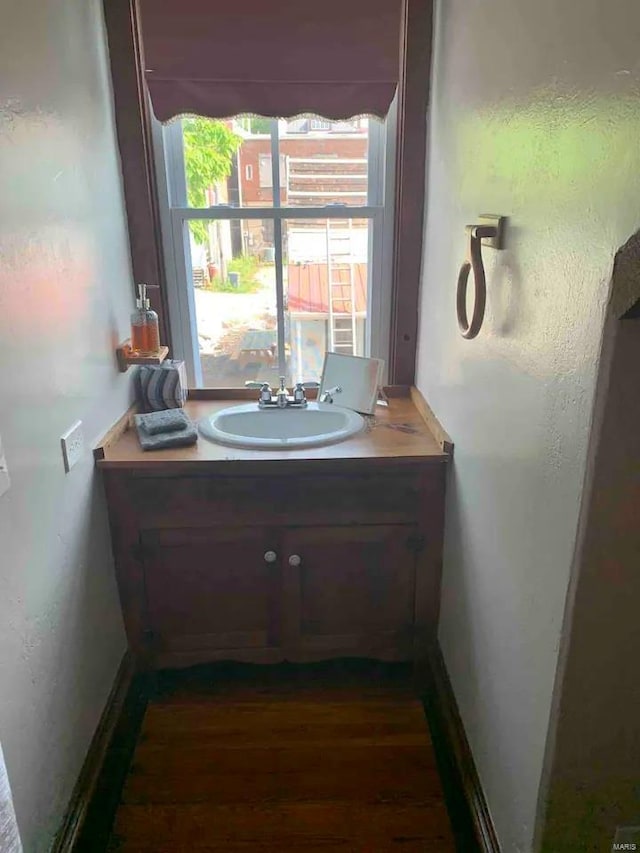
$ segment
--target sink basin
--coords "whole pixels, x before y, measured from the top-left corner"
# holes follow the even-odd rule
[[[279,409],[275,408],[259,409],[255,402],[226,408],[202,419],[199,423],[199,430],[204,437],[221,444],[246,448],[265,449],[290,449],[320,446],[341,441],[360,431],[364,426],[364,420],[358,413],[332,404],[310,403],[303,409]]]

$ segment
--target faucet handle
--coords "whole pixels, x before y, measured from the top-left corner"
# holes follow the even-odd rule
[[[304,390],[304,385],[302,382],[298,382],[295,386],[293,397],[295,403],[301,403],[306,401]]]
[[[341,386],[338,385],[327,389],[326,388],[320,396],[320,402],[323,402],[331,404],[333,403],[333,397],[338,394],[342,393],[343,390]]]
[[[260,402],[270,403],[272,398],[272,393],[269,383],[262,383],[260,386],[260,394],[259,398]]]

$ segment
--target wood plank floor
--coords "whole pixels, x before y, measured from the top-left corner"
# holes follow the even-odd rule
[[[135,755],[118,807],[109,850],[125,853],[180,853],[208,851],[301,851],[385,851],[453,853],[455,846],[422,706],[407,686],[383,683],[318,684],[318,678],[307,683],[231,684],[226,686],[189,684],[163,692],[148,705]]]

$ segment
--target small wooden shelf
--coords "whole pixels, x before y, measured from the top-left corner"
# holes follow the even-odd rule
[[[126,372],[130,365],[159,365],[167,358],[169,351],[168,346],[161,346],[157,355],[151,356],[144,356],[134,355],[131,349],[130,342],[128,339],[120,345],[116,350],[118,365],[120,372]]]

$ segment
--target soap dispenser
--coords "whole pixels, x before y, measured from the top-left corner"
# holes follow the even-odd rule
[[[150,302],[147,296],[147,284],[138,284],[139,296],[136,301],[136,309],[131,316],[131,349],[133,354],[140,356],[147,356],[156,355],[159,351],[160,347],[158,317],[157,313],[150,308]]]

